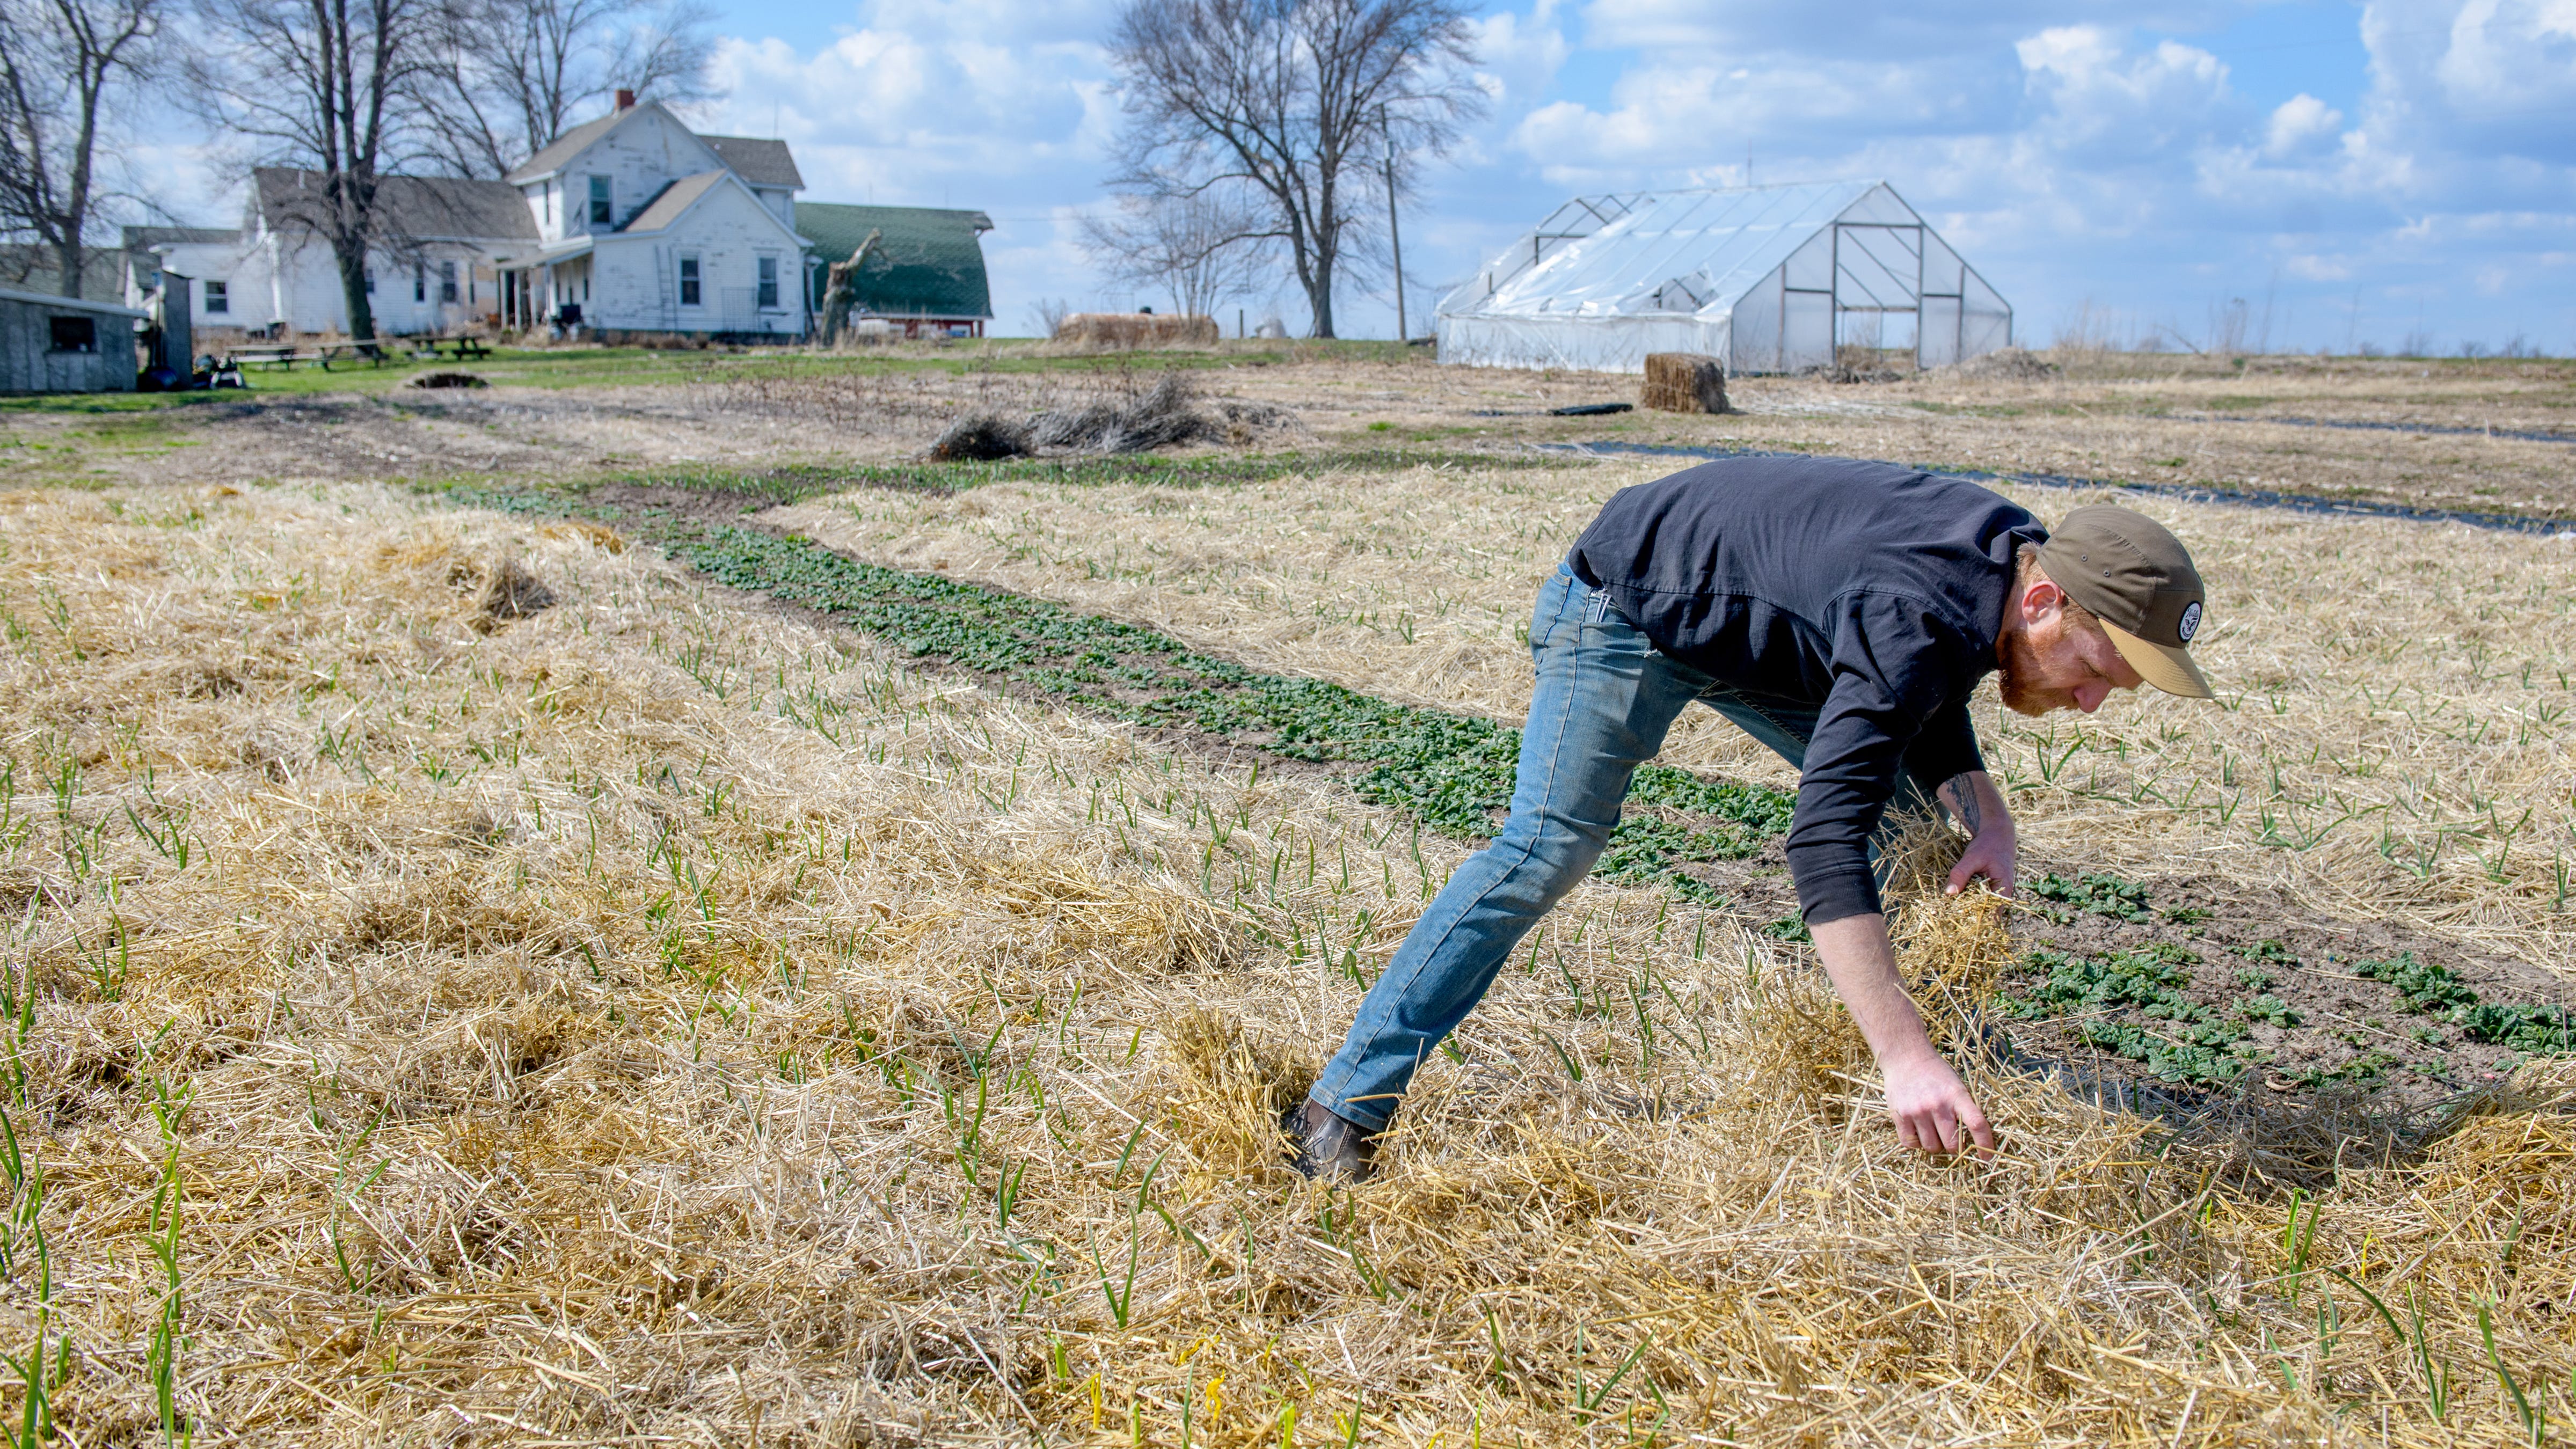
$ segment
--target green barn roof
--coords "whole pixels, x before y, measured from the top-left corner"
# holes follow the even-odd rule
[[[872,229],[881,233],[881,240],[857,279],[857,296],[864,312],[885,316],[922,316],[965,319],[991,317],[989,287],[978,235],[994,226],[982,211],[798,202],[795,206],[796,230],[814,243],[817,266],[811,274],[812,305],[821,306],[828,265],[849,258]]]

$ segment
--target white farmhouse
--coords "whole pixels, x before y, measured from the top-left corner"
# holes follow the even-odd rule
[[[616,110],[559,137],[500,180],[403,177],[382,182],[383,239],[371,252],[366,284],[379,335],[410,336],[560,326],[614,343],[637,334],[797,338],[807,331],[806,242],[795,228],[795,196],[804,183],[783,141],[695,134],[662,106],[620,91]],[[348,333],[347,308],[331,248],[313,225],[321,179],[317,173],[263,167],[242,229],[128,228],[126,295],[138,306],[169,276],[188,279],[197,331],[279,338]]]
[[[559,137],[504,178],[522,196],[535,228],[533,246],[511,249],[495,261],[509,275],[504,325],[526,326],[547,318],[580,323],[597,333],[802,334],[806,328],[802,281],[804,242],[794,227],[795,196],[804,184],[784,141],[696,135],[656,102],[637,105],[621,92],[619,109]]]

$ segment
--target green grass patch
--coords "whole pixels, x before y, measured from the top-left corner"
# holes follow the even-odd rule
[[[496,348],[488,358],[460,363],[393,357],[380,366],[338,362],[328,371],[305,362],[288,369],[246,367],[247,390],[170,393],[62,394],[0,399],[0,412],[129,413],[232,402],[264,395],[378,394],[403,386],[422,371],[469,371],[496,385],[566,388],[630,386],[743,378],[990,372],[1105,376],[1179,369],[1192,371],[1330,361],[1422,366],[1430,362],[1395,343],[1363,341],[1229,342],[1208,350],[1043,354],[1020,339],[962,339],[939,344],[893,346],[857,354],[817,353],[797,347],[647,349],[594,347]]]

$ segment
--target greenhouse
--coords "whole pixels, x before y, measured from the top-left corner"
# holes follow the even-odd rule
[[[1729,373],[1778,373],[1833,366],[1841,346],[1908,351],[1922,368],[1962,361],[2011,343],[2012,308],[1885,183],[1859,181],[1606,195],[1570,200],[1439,303],[1437,315],[1438,358],[1446,364],[1639,372],[1648,352],[1692,352],[1724,358]]]

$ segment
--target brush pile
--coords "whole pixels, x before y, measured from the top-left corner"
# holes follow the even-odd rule
[[[2020,381],[2044,381],[2063,375],[2062,366],[2021,347],[2003,347],[1956,364],[1949,371],[1951,375],[1963,378]]]
[[[989,460],[1050,452],[1127,454],[1198,443],[1247,446],[1268,433],[1300,429],[1293,414],[1282,408],[1235,398],[1201,399],[1184,373],[1166,370],[1141,393],[1123,381],[1119,391],[1066,409],[1038,412],[1024,422],[990,412],[969,413],[953,422],[931,445],[926,456],[938,461]]]
[[[2323,1443],[2383,1427],[2390,1444],[2534,1443],[2576,1364],[2576,1142],[2565,1068],[2536,1068],[2404,1139],[2242,1114],[2180,1134],[2025,1076],[1971,1067],[2011,1150],[1994,1163],[1925,1163],[1893,1148],[1859,1037],[1796,949],[1654,891],[1585,886],[1512,958],[1485,1007],[1417,1082],[1378,1180],[1355,1192],[1312,1188],[1275,1165],[1272,1123],[1460,853],[1329,785],[1175,757],[1145,735],[911,673],[869,642],[735,604],[594,533],[347,488],[20,493],[1,498],[0,803],[0,1109],[10,1128],[0,1320],[32,1427],[69,1441],[941,1443],[1465,1444],[1951,1442]],[[1908,890],[1898,909],[1907,970],[1947,1039],[1966,1046],[2001,903]],[[554,602],[488,632],[498,558],[543,581]]]

